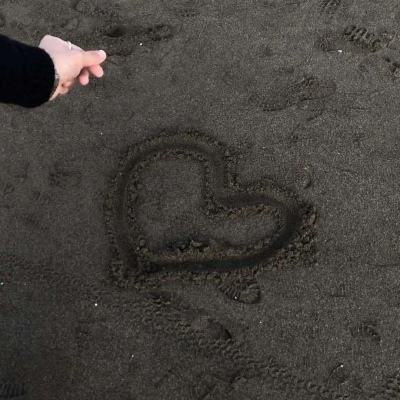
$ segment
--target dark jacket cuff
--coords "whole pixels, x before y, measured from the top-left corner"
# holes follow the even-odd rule
[[[55,69],[53,61],[49,54],[41,48],[28,45],[12,39],[0,34],[0,101],[6,103],[10,103],[32,108],[37,107],[48,101],[52,93],[55,80]]]
[[[23,87],[26,88],[21,95],[21,99],[20,104],[23,106],[33,108],[41,105],[48,101],[52,93],[55,79],[55,69],[53,61],[49,54],[44,50],[38,47],[26,46],[22,46],[21,50],[24,56],[24,69],[23,71],[24,83]]]

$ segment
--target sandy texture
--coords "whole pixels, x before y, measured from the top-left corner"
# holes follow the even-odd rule
[[[0,399],[237,400],[395,399],[400,397],[400,366],[399,319],[400,315],[399,174],[400,44],[398,34],[400,7],[396,0],[202,0],[90,1],[0,0],[0,25],[2,33],[34,45],[48,32],[88,49],[103,48],[109,55],[104,78],[74,89],[73,94],[35,110],[1,104],[0,179]]]

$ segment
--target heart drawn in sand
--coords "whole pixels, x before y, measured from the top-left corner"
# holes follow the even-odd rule
[[[146,142],[129,148],[121,161],[119,171],[113,180],[105,205],[106,224],[111,246],[110,274],[119,284],[141,286],[155,285],[161,275],[168,276],[213,276],[226,293],[231,293],[231,297],[240,300],[240,294],[230,289],[232,276],[239,282],[239,292],[254,284],[254,273],[273,260],[283,262],[301,253],[306,246],[311,246],[309,229],[316,217],[310,214],[311,208],[297,199],[295,195],[266,180],[255,184],[240,185],[235,170],[235,151],[208,137],[196,132],[164,134]],[[155,195],[148,191],[150,184],[144,185],[145,172],[158,164],[169,161],[176,162],[182,170],[194,165],[200,166],[201,181],[196,185],[199,193],[198,210],[189,210],[193,215],[190,226],[180,238],[178,226],[180,206],[166,228],[153,227],[160,221],[143,223],[143,211]],[[239,242],[236,237],[241,235],[240,225],[251,220],[251,224],[244,236],[254,236],[253,242]],[[258,225],[258,236],[252,233],[252,223]],[[167,201],[167,197],[160,194],[159,202]]]

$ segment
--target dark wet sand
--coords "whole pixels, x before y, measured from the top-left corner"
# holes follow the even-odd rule
[[[400,6],[395,0],[296,0],[50,1],[0,0],[0,31],[35,46],[47,32],[89,49],[103,48],[108,54],[103,80],[92,80],[88,87],[75,87],[72,94],[36,110],[1,104],[0,183],[0,398],[39,400],[106,399],[130,400],[393,399],[400,396],[400,324],[399,168]]]

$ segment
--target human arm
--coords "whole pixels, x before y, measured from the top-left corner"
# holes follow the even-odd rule
[[[106,58],[106,54],[95,51],[84,51],[77,46],[73,46],[73,50],[69,50],[67,42],[47,34],[41,41],[39,47],[31,46],[0,34],[0,102],[15,104],[30,108],[38,107],[50,100],[54,100],[59,95],[66,94],[78,79],[82,85],[88,85],[90,72],[97,77],[103,76],[104,72],[100,65]],[[52,96],[56,70],[60,76],[60,83]]]

